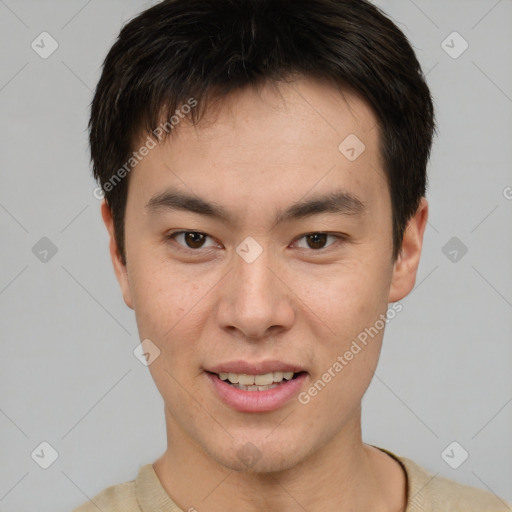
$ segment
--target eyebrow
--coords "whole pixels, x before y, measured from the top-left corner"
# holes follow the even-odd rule
[[[348,191],[339,190],[326,195],[316,196],[307,200],[302,200],[294,204],[284,211],[278,211],[275,220],[276,224],[287,222],[325,213],[337,213],[352,216],[360,216],[367,211],[364,202]],[[228,223],[234,223],[234,216],[222,206],[214,202],[210,202],[202,198],[174,190],[167,190],[162,193],[151,197],[145,206],[145,210],[152,215],[163,211],[176,210],[187,211],[221,220]]]

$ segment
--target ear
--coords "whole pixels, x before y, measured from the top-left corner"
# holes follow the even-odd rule
[[[104,198],[101,204],[101,214],[105,225],[109,234],[110,240],[109,249],[115,273],[122,292],[123,298],[127,306],[133,309],[133,306],[126,265],[122,261],[115,236],[114,225],[113,219],[110,208]]]
[[[410,293],[414,286],[423,243],[423,237],[428,218],[428,201],[423,197],[414,215],[409,221],[405,231],[401,247],[401,252],[394,264],[391,284],[389,296],[389,302],[396,302],[402,299]]]

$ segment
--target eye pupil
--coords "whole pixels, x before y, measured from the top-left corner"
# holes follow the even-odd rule
[[[196,232],[187,232],[185,235],[185,240],[188,246],[192,248],[200,248],[202,245],[204,241],[204,234]],[[194,245],[197,244],[199,245]]]
[[[327,238],[328,235],[324,233],[312,233],[314,234],[307,235],[308,244],[311,248],[315,249],[319,249],[323,247],[325,245]],[[320,244],[320,247],[316,246]]]

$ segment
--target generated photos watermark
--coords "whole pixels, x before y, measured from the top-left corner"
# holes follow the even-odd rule
[[[386,314],[381,314],[372,326],[366,328],[358,334],[357,339],[353,340],[349,349],[345,351],[343,355],[339,355],[333,363],[319,379],[310,386],[307,390],[300,393],[297,400],[302,404],[306,405],[334,379],[368,344],[368,342],[375,338],[396,315],[402,311],[403,307],[399,301],[391,305]]]
[[[192,109],[198,104],[197,100],[193,98],[189,98],[186,103],[182,104],[168,120],[159,124],[152,132],[154,138],[149,134],[144,143],[138,150],[133,152],[131,157],[101,186],[96,187],[93,191],[94,198],[101,200],[105,197],[105,193],[111,192],[117,184],[129,174],[143,159],[153,149],[164,139],[164,134],[169,134]],[[158,142],[154,139],[158,139]]]

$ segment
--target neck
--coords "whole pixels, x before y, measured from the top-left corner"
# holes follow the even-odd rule
[[[235,471],[221,464],[206,452],[175,422],[170,413],[166,410],[168,446],[166,452],[152,465],[164,489],[177,505],[185,511],[223,512],[235,509],[241,512],[269,511],[290,512],[303,509],[312,512],[331,510],[371,510],[377,512],[399,512],[405,510],[406,494],[405,474],[399,464],[385,453],[361,442],[360,408],[357,413],[334,438],[310,455],[291,467],[277,471],[262,472],[250,471]]]

